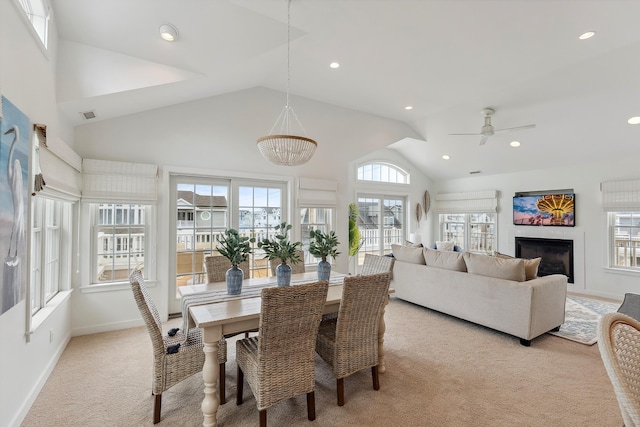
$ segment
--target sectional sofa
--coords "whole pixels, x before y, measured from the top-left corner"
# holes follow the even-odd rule
[[[441,251],[428,248],[393,245],[392,249],[395,260],[391,285],[395,290],[395,297],[518,337],[522,345],[529,346],[533,339],[549,331],[558,329],[564,323],[567,286],[567,277],[563,275],[551,275],[537,278],[537,269],[541,259],[527,260],[508,257],[497,257],[466,252]]]

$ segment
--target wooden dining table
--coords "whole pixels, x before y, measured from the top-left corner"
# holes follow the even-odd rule
[[[210,283],[201,285],[186,285],[178,288],[182,298],[190,298],[198,301],[187,306],[189,324],[202,330],[204,346],[205,360],[202,372],[204,381],[204,397],[201,407],[204,419],[203,426],[217,426],[216,414],[220,404],[217,391],[219,375],[217,358],[219,342],[223,336],[258,329],[261,307],[261,298],[258,291],[265,287],[276,286],[276,277],[246,279],[243,281],[242,294],[235,296],[225,295],[226,286],[225,282]],[[338,312],[340,304],[345,274],[332,272],[324,310],[325,314]],[[383,310],[379,326],[379,373],[385,373],[384,356],[384,337],[385,327]],[[292,275],[292,285],[317,281],[317,271]],[[394,293],[393,288],[388,293]],[[208,300],[206,295],[212,295]]]

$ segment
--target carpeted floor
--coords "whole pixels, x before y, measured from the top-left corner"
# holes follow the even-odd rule
[[[316,374],[316,420],[310,423],[306,418],[306,401],[304,396],[281,402],[268,410],[269,426],[377,426],[500,427],[504,426],[549,427],[620,427],[622,422],[616,399],[600,357],[597,345],[587,346],[547,334],[532,341],[531,347],[523,347],[516,338],[392,298],[387,310],[386,355],[387,372],[381,375],[381,390],[373,391],[369,369],[359,372],[345,379],[346,405],[338,408],[335,401],[335,380],[327,366],[318,359]],[[152,426],[151,365],[151,346],[145,327],[73,338],[23,423],[22,427],[75,426]],[[196,374],[163,394],[162,426],[202,426],[201,404],[203,393],[202,377]],[[230,340],[227,370],[227,403],[218,409],[219,426],[257,426],[258,416],[251,390],[245,384],[244,405],[236,406],[234,346]],[[182,320],[174,319],[165,326],[165,330]]]

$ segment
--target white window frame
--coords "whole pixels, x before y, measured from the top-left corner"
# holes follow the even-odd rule
[[[615,271],[626,272],[631,272],[635,274],[640,274],[640,211],[610,211],[606,213],[607,217],[608,251],[608,268]],[[636,225],[631,224],[625,225],[616,224],[616,219],[622,216],[629,216],[630,221],[637,221]],[[626,235],[616,234],[616,230],[622,228],[630,230]],[[625,258],[625,264],[618,263],[620,256]],[[628,263],[626,262],[628,257]]]
[[[300,239],[305,255],[304,264],[312,268],[317,267],[317,263],[322,259],[313,256],[309,252],[309,245],[310,241],[309,234],[309,230],[319,230],[325,233],[332,231],[336,231],[334,227],[336,215],[336,208],[324,206],[320,207],[314,206],[301,206],[298,208],[298,212],[300,219]],[[321,222],[318,221],[303,223],[305,216],[318,218],[317,211],[324,210],[327,211],[324,213],[325,221]],[[333,263],[334,259],[327,259],[328,262]],[[316,210],[315,214],[311,213]]]
[[[128,276],[126,278],[100,282],[96,279],[98,272],[98,253],[103,253],[103,246],[99,246],[97,233],[100,226],[99,221],[99,205],[103,203],[117,205],[133,205],[140,206],[144,212],[144,224],[124,224],[120,226],[124,227],[133,226],[137,227],[142,226],[144,229],[144,270],[145,279],[154,279],[154,267],[155,253],[152,252],[150,248],[155,248],[155,234],[149,231],[155,229],[156,215],[156,206],[151,204],[125,202],[121,203],[106,200],[101,203],[97,202],[83,203],[87,208],[90,225],[90,274],[88,284],[81,289],[93,288],[93,290],[100,290],[116,288],[123,289],[129,286]],[[128,253],[132,250],[127,243],[126,249]],[[109,247],[115,250],[116,241]]]
[[[14,0],[14,4],[19,8],[20,14],[29,28],[29,30],[38,42],[44,53],[46,53],[48,49],[49,36],[51,13],[51,7],[48,0]]]
[[[390,194],[387,192],[382,193],[362,192],[358,192],[356,202],[358,206],[359,216],[362,216],[360,205],[360,199],[375,199],[379,201],[380,212],[384,213],[385,200],[401,200],[403,205],[401,217],[402,223],[402,233],[396,237],[398,238],[393,241],[393,236],[387,236],[391,239],[386,243],[384,230],[385,228],[384,219],[378,223],[378,232],[379,234],[377,247],[372,246],[367,250],[366,242],[358,252],[356,259],[357,265],[362,266],[364,259],[364,254],[369,253],[376,255],[385,255],[391,253],[391,244],[403,244],[407,240],[409,223],[408,206],[409,195],[405,194]],[[360,229],[361,239],[366,239],[366,232]]]
[[[461,212],[457,213],[439,213],[439,236],[438,240],[443,241],[452,241],[461,248],[471,252],[482,254],[493,254],[496,250],[498,235],[498,215],[494,212],[478,212],[466,213]],[[471,231],[472,225],[478,223],[471,220],[474,215],[486,215],[493,216],[494,220],[480,223],[483,224],[493,224],[494,233],[490,234],[493,240],[490,245],[485,243],[483,250],[482,245],[472,246],[472,238]],[[445,228],[446,223],[451,223],[462,224],[463,228],[463,235],[461,240],[450,235],[447,235]],[[446,217],[451,215],[463,218],[462,221],[447,221]]]
[[[387,183],[405,185],[410,184],[410,173],[399,166],[392,163],[380,161],[370,161],[359,165],[356,171],[356,177],[357,181]]]

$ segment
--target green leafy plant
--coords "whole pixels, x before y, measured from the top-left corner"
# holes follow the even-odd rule
[[[309,245],[309,251],[313,256],[321,258],[323,262],[327,262],[327,257],[330,257],[334,259],[341,253],[336,250],[339,243],[338,239],[334,231],[332,231],[325,233],[319,230],[311,230],[310,235],[311,241]]]
[[[247,260],[248,256],[251,252],[251,243],[255,243],[255,238],[251,238],[240,235],[238,231],[234,229],[226,229],[223,236],[217,236],[216,238],[218,242],[217,249],[219,253],[230,261],[232,265],[236,267],[241,263]]]
[[[349,256],[355,256],[359,251],[364,241],[361,241],[360,233],[359,229],[357,225],[358,213],[358,208],[355,202],[354,203],[349,204],[349,223],[348,221],[349,229]]]
[[[288,234],[292,227],[292,225],[283,222],[280,224],[275,226],[274,229],[277,232],[272,239],[266,238],[256,244],[265,252],[265,258],[271,260],[280,259],[283,264],[289,262],[295,264],[302,261],[296,251],[301,249],[302,243],[300,242],[290,242]]]

